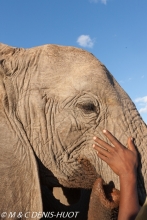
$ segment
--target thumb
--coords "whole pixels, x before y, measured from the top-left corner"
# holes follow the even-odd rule
[[[133,152],[137,153],[134,143],[134,141],[132,137],[129,137],[128,140],[128,146],[129,150],[133,151]]]

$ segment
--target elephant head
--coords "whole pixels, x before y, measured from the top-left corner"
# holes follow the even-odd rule
[[[146,149],[147,141],[147,127],[141,118],[129,96],[123,90],[103,64],[91,54],[81,49],[54,45],[46,45],[29,49],[15,48],[0,44],[0,111],[1,124],[0,127],[0,148],[1,152],[0,159],[0,173],[2,180],[1,186],[2,200],[0,206],[4,210],[15,211],[20,210],[25,211],[29,209],[38,211],[42,210],[42,202],[40,185],[45,185],[49,187],[60,186],[71,188],[92,188],[94,182],[98,177],[102,177],[106,183],[112,181],[117,189],[119,189],[119,179],[112,171],[105,162],[101,161],[97,156],[95,151],[92,147],[92,138],[95,135],[108,142],[101,132],[104,128],[110,131],[120,142],[126,146],[127,139],[130,135],[134,137],[140,160],[138,171],[138,191],[140,203],[144,202],[146,196],[147,182],[147,174],[146,170],[147,162],[147,153]],[[37,204],[32,198],[36,197]]]

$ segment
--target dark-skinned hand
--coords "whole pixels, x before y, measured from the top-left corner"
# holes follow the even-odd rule
[[[127,148],[120,143],[109,131],[105,130],[103,130],[103,134],[107,137],[112,144],[112,145],[109,144],[97,137],[94,137],[94,141],[97,143],[93,145],[94,149],[98,152],[98,156],[109,165],[112,170],[119,176],[124,176],[130,174],[128,173],[136,172],[137,167],[138,165],[138,161],[137,152],[134,145],[133,140],[133,138],[129,137],[128,140],[128,148]]]
[[[94,149],[98,152],[98,157],[100,158],[107,163],[114,172],[119,176],[120,184],[120,200],[119,207],[118,220],[134,220],[136,217],[138,213],[140,208],[138,199],[137,186],[137,171],[138,161],[137,152],[132,137],[128,137],[127,148],[120,143],[109,131],[103,129],[103,133],[107,138],[110,142],[110,144],[109,144],[97,137],[94,137],[96,144],[93,145]]]

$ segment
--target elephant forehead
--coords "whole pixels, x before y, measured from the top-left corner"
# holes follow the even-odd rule
[[[92,69],[92,70],[89,68],[84,67],[86,68],[80,68],[77,70],[76,71],[72,71],[68,74],[63,77],[59,77],[51,86],[52,87],[52,91],[60,97],[67,97],[73,93],[74,94],[78,93],[89,92],[95,94],[95,96],[98,92],[99,94],[111,85],[111,84],[108,77],[106,75],[105,71],[101,68]]]
[[[27,51],[28,59],[28,70],[18,78],[23,82],[18,84],[18,88],[21,83],[24,88],[24,82],[28,79],[27,83],[31,84],[31,88],[39,87],[39,89],[43,88],[47,88],[53,90],[56,94],[57,89],[61,92],[66,92],[74,90],[80,91],[87,90],[93,91],[95,83],[100,83],[108,86],[108,83],[104,83],[109,81],[108,79],[110,74],[107,74],[108,72],[104,65],[95,57],[91,54],[85,51],[76,48],[55,46],[51,45],[49,45],[36,49],[36,53],[31,56],[33,49]],[[28,75],[28,77],[25,76]]]

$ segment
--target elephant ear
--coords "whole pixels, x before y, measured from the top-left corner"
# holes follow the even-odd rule
[[[13,214],[13,219],[17,219],[17,216],[21,211],[23,216],[22,219],[28,218],[31,219],[31,212],[42,212],[42,201],[41,194],[38,171],[35,155],[28,140],[22,125],[20,121],[17,118],[15,108],[17,100],[14,87],[12,82],[13,80],[11,73],[13,70],[13,58],[14,54],[17,49],[0,44],[0,180],[0,212],[7,212],[6,219],[10,217],[9,214]],[[34,219],[38,219],[37,217]]]

